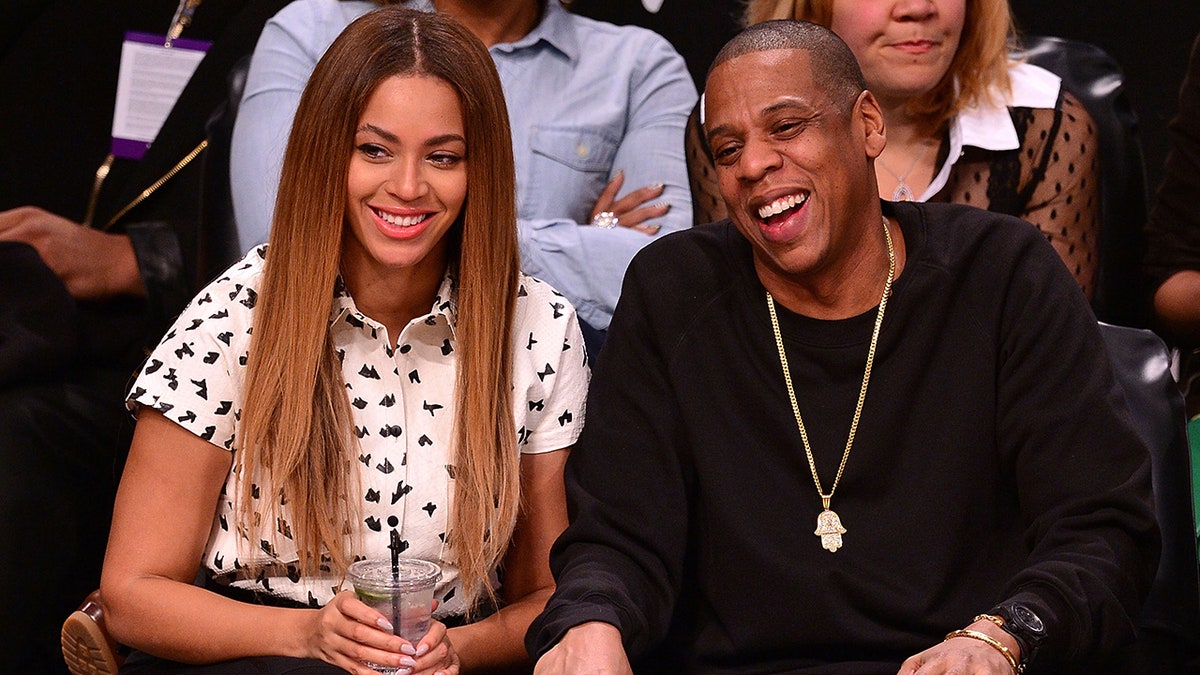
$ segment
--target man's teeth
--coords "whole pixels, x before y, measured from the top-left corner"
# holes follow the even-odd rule
[[[765,219],[783,212],[798,205],[803,204],[806,200],[806,196],[802,195],[793,195],[780,198],[767,205],[760,207],[758,213],[760,218]]]
[[[376,213],[384,220],[390,224],[400,227],[411,227],[421,222],[427,218],[430,214],[423,214],[415,216],[396,216],[377,210]]]

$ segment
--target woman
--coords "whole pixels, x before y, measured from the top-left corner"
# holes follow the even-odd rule
[[[1008,50],[1015,31],[1007,0],[750,0],[745,17],[748,25],[771,19],[804,19],[833,29],[855,53],[869,88],[884,109],[888,144],[875,163],[881,198],[892,200],[942,201],[969,204],[1023,218],[1037,226],[1056,249],[1089,299],[1093,295],[1098,258],[1099,214],[1098,138],[1093,121],[1076,98],[1061,88],[1058,77],[1038,67],[1012,60]],[[724,217],[724,209],[702,166],[708,161],[694,119],[688,137],[692,179],[701,219],[715,220]]]
[[[286,152],[271,245],[257,249],[201,293],[152,355],[128,398],[139,419],[118,499],[101,585],[110,630],[118,640],[142,651],[126,663],[156,673],[184,663],[221,663],[206,672],[283,672],[328,664],[305,672],[373,673],[362,661],[432,674],[524,663],[523,632],[554,586],[546,563],[549,546],[566,522],[560,469],[582,423],[587,374],[581,337],[571,305],[547,286],[518,272],[512,155],[500,82],[486,50],[464,27],[441,15],[392,8],[359,19],[329,48],[302,97]],[[394,531],[402,555],[435,560],[443,567],[433,628],[415,645],[392,635],[386,619],[355,599],[343,577],[356,558],[386,558]],[[193,586],[198,561],[202,561],[208,589]]]

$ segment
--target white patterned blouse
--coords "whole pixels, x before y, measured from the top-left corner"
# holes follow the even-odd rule
[[[436,591],[438,617],[461,615],[466,605],[457,573],[444,542],[454,486],[449,448],[455,411],[455,304],[452,278],[447,275],[428,315],[414,319],[403,330],[393,352],[385,327],[360,312],[339,282],[329,323],[340,358],[359,446],[358,467],[362,495],[362,556],[388,558],[390,532],[397,529],[406,555],[441,563],[444,575]],[[247,353],[267,246],[259,246],[196,296],[148,359],[128,396],[127,405],[132,411],[148,405],[200,438],[236,453]],[[572,446],[583,425],[585,397],[590,375],[574,309],[567,300],[543,281],[521,276],[513,334],[513,415],[521,453],[542,453]],[[235,527],[241,475],[230,469],[202,561],[214,581],[292,599],[313,606],[324,605],[341,586],[341,578],[300,576],[285,505],[273,539],[251,542]],[[263,488],[253,498],[272,493]]]

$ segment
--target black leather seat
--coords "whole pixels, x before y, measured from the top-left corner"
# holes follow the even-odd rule
[[[1138,118],[1125,91],[1123,70],[1117,62],[1097,46],[1088,43],[1047,36],[1028,36],[1021,40],[1025,50],[1019,54],[1029,62],[1051,71],[1063,79],[1063,87],[1081,101],[1096,122],[1101,145],[1101,224],[1098,277],[1093,306],[1099,320],[1116,324],[1144,327],[1149,325],[1149,285],[1141,269],[1146,242],[1142,228],[1148,214],[1148,190],[1142,146],[1138,133]]]
[[[1117,378],[1139,431],[1151,450],[1154,507],[1162,535],[1162,550],[1157,574],[1141,615],[1139,640],[1120,660],[1113,672],[1167,674],[1188,672],[1185,663],[1200,656],[1200,587],[1191,492],[1190,454],[1187,437],[1183,398],[1171,373],[1169,352],[1162,340],[1151,331],[1100,323]]]

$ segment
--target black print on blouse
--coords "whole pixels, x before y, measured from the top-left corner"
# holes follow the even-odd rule
[[[408,354],[411,350],[411,344],[405,344],[399,347],[399,352],[402,354]]]
[[[219,352],[211,351],[207,353],[203,359],[204,363],[210,365],[214,364],[219,358]]]
[[[251,288],[247,288],[246,297],[238,302],[251,310],[255,307],[257,298],[257,292]]]
[[[540,411],[544,410],[544,399],[540,399],[536,401],[528,401],[528,408],[530,412],[535,410]]]
[[[204,319],[197,318],[192,320],[192,322],[189,326],[184,329],[185,332],[192,331],[200,326],[204,323]]]
[[[178,389],[178,376],[174,368],[168,368],[168,373],[164,378],[168,383],[169,388],[174,391]]]
[[[173,326],[164,337],[162,342],[168,342],[174,339],[176,335],[176,332]]]
[[[336,352],[337,357],[340,364],[344,363],[345,357],[345,351],[341,349],[337,349]]]
[[[573,416],[570,410],[565,410],[563,414],[558,417],[558,421],[560,425],[560,427],[565,426],[573,420]]]
[[[518,297],[527,297],[528,293],[526,290],[524,284],[519,285],[518,292]]]
[[[394,505],[402,498],[411,492],[413,489],[411,485],[406,485],[402,480],[397,484],[397,488],[391,497],[391,504]]]
[[[434,513],[438,507],[431,502],[427,502],[427,504],[421,508],[426,511],[429,517],[433,517]]]
[[[553,308],[553,318],[557,319],[563,316],[562,310],[566,307],[563,303],[551,303],[551,307]]]
[[[283,518],[277,518],[277,522],[276,531],[288,539],[293,539],[291,527]]]
[[[437,321],[436,317],[431,315],[432,316],[427,316],[423,322],[426,325],[432,327],[437,325]]]
[[[364,364],[358,374],[362,377],[369,379],[380,380],[380,376],[374,367]]]
[[[308,606],[311,608],[316,609],[320,608],[320,604],[317,599],[313,594],[312,591],[308,591]]]
[[[451,588],[447,593],[443,599],[443,603],[449,602],[455,595],[456,591],[456,588]]]
[[[190,357],[195,355],[191,348],[191,343],[183,343],[179,349],[175,350],[175,354],[177,359],[182,359],[185,354]]]
[[[173,410],[175,406],[173,404],[157,401],[158,397],[155,397],[156,404],[155,402],[154,408],[165,415],[166,414]]]
[[[357,397],[352,401],[352,405],[356,408],[360,410],[365,409],[367,405],[368,405],[366,401],[361,398]]]
[[[234,334],[230,331],[225,331],[218,334],[217,338],[226,345],[229,346],[231,343],[231,339]]]
[[[394,394],[387,394],[378,404],[382,407],[391,407],[395,405],[396,398]]]
[[[216,427],[211,425],[206,427],[204,431],[201,435],[201,438],[206,441],[211,441],[216,432]],[[230,445],[231,441],[226,443],[227,447]]]
[[[222,569],[223,558],[219,552],[214,556],[214,564],[216,569]]]
[[[220,526],[223,531],[229,531],[227,516],[223,514],[219,515],[219,522]],[[217,567],[220,567],[219,563]]]
[[[375,516],[371,516],[366,518],[364,522],[369,529],[375,532],[380,532],[382,529],[382,524]]]
[[[433,445],[433,441],[426,435],[423,434],[418,440],[418,445],[421,447],[429,446]]]
[[[248,361],[248,353],[243,353],[238,360],[239,365],[244,367]]]
[[[453,352],[453,348],[448,338],[446,340],[445,338],[441,347],[441,351],[443,356],[447,356]]]
[[[431,415],[431,417],[435,416],[437,410],[442,409],[444,406],[440,404],[432,403],[432,404],[426,401],[423,404],[423,409],[427,410]]]
[[[259,485],[252,483],[251,490],[251,495],[253,499],[259,499],[261,494],[261,489]]]
[[[360,427],[355,426],[355,434],[357,438],[361,439],[369,435],[368,429],[364,426]]]
[[[456,479],[456,470],[454,465],[446,464],[444,467],[450,479]]]
[[[531,351],[534,345],[540,342],[534,338],[534,334],[530,331],[526,347],[527,351]]]
[[[411,383],[415,383],[420,384],[421,382],[419,372],[416,368],[408,373],[408,378]]]
[[[186,411],[188,412],[177,420],[181,423],[187,423],[194,422],[197,418],[195,412],[191,411]]]
[[[269,555],[273,557],[275,556],[275,550],[272,544],[268,540],[262,539],[264,540],[260,540],[260,545],[261,549]]]
[[[130,396],[130,400],[139,400],[146,392],[145,388],[139,387],[135,387]]]
[[[394,472],[394,467],[391,463],[389,459],[385,458],[384,462],[376,466],[377,471],[378,470],[385,475]]]
[[[243,287],[243,285],[239,283],[234,285],[234,289],[229,294],[228,299],[232,300],[237,297]]]
[[[360,454],[359,459],[360,462],[367,466],[370,466],[371,454]]]
[[[145,372],[147,374],[153,374],[157,372],[163,365],[163,361],[156,359],[151,359],[149,365],[146,367]]]
[[[196,304],[201,305],[212,302],[212,298],[210,293],[206,293],[197,299]]]
[[[518,439],[519,443],[523,445],[526,444],[531,433],[524,425],[518,431]]]
[[[384,438],[395,437],[401,436],[402,432],[400,425],[384,425],[379,432],[380,436]]]
[[[407,453],[404,453],[401,458],[400,465],[402,466],[406,466],[407,464]]]
[[[221,401],[214,413],[222,416],[227,415],[230,411],[232,407],[232,401],[226,401]]]
[[[353,314],[347,314],[345,318],[346,323],[351,326],[355,328],[361,328],[365,325],[363,321],[359,319]]]
[[[564,338],[562,349],[563,353],[571,349],[571,345],[570,345],[568,340]]]
[[[287,567],[287,578],[294,583],[298,583],[301,576],[298,568],[293,564],[288,564]]]
[[[190,380],[193,385],[197,387],[196,395],[203,400],[208,400],[207,391],[207,383],[206,379],[202,379],[198,380]]]
[[[390,358],[394,356],[394,353],[390,345],[385,345],[385,352],[386,356]]]
[[[393,528],[397,527],[399,523],[398,517],[394,515],[390,515],[387,520],[388,525]]]
[[[544,370],[537,373],[540,381],[544,381],[546,377],[556,372],[549,363],[547,363]]]
[[[380,494],[377,490],[373,489],[368,489],[364,499],[369,502],[379,503],[381,498]]]
[[[228,309],[222,309],[207,317],[210,319],[221,319],[229,317],[229,313]]]

